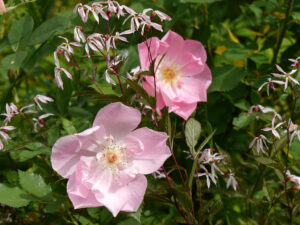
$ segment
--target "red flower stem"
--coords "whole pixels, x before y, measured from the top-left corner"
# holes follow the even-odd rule
[[[125,92],[122,84],[120,78],[120,74],[118,73],[116,73],[116,76],[118,80],[121,91],[123,96],[125,96]]]
[[[165,174],[168,185],[172,193],[174,198],[174,202],[175,206],[180,214],[185,220],[187,223],[187,224],[191,225],[190,221],[188,219],[185,215],[180,207],[179,207],[176,197],[174,190],[170,181],[170,179],[164,167],[162,167],[164,174]]]

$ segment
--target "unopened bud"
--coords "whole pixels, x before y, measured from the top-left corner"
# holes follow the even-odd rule
[[[110,67],[109,69],[108,67],[108,71],[111,73],[116,74],[117,73],[114,69]]]
[[[112,14],[111,13],[110,11],[107,11],[107,15],[109,19],[110,18]]]
[[[153,11],[150,17],[150,18],[152,21],[157,14],[156,13],[156,12]]]
[[[58,56],[59,55],[64,53],[64,51],[65,50],[61,49],[57,51]]]

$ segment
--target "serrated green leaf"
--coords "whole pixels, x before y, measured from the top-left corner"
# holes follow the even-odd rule
[[[66,130],[68,134],[73,134],[77,133],[77,131],[75,127],[73,126],[72,122],[67,119],[63,118],[60,120],[62,120],[62,124],[64,129]]]
[[[0,203],[3,204],[8,205],[8,206],[17,208],[18,207],[22,207],[28,205],[30,201],[26,197],[28,196],[27,193],[18,187],[10,187],[4,184],[1,184],[0,182]]]
[[[51,151],[51,149],[43,144],[39,142],[35,142],[27,144],[26,143],[25,147],[30,150],[35,151],[43,152],[48,153],[52,152]]]
[[[198,121],[193,118],[190,118],[187,122],[185,126],[185,136],[187,144],[190,149],[194,151],[194,147],[195,147],[197,143],[199,138],[200,138],[201,130],[201,125]]]
[[[227,66],[213,68],[211,72],[212,72],[212,83],[208,90],[208,92],[223,92],[232,90],[241,81],[244,76],[244,72],[241,68],[230,65],[225,65]]]
[[[33,158],[37,155],[38,155],[42,153],[39,151],[31,151],[25,150],[21,150],[19,151],[14,151],[10,152],[10,155],[13,160],[17,162],[23,162],[25,161]]]
[[[8,39],[10,43],[13,50],[15,51],[22,46],[25,41],[27,41],[33,29],[34,23],[32,19],[29,15],[25,15],[20,19],[14,22],[10,29],[8,33]]]
[[[29,193],[37,197],[41,198],[46,196],[50,194],[51,192],[51,187],[45,183],[44,179],[39,175],[37,174],[26,172],[20,171],[19,169],[18,173],[19,177],[19,182],[22,188]]]
[[[14,150],[13,148],[10,152],[10,155],[13,160],[17,162],[23,162],[32,158],[40,154],[50,155],[51,151],[51,149],[43,144],[38,142],[33,142],[35,143],[30,143],[23,146],[18,147],[18,149]],[[29,149],[27,150],[25,150],[25,149]],[[23,147],[24,149],[23,151]]]

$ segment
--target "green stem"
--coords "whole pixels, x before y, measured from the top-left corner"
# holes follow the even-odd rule
[[[277,58],[279,51],[281,45],[287,29],[287,25],[289,20],[290,15],[292,11],[292,7],[294,3],[294,0],[289,0],[287,4],[287,8],[285,12],[286,17],[283,23],[283,27],[281,32],[278,36],[276,43],[276,45],[274,49],[274,53],[271,64],[273,64],[272,65],[276,63]],[[279,33],[280,27],[280,26],[279,26],[278,31]]]
[[[188,182],[188,186],[191,192],[192,188],[193,180],[197,165],[198,159],[198,157],[196,156],[193,163],[191,172],[189,178]]]

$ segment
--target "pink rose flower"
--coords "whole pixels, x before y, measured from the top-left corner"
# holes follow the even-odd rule
[[[156,72],[156,85],[157,109],[159,110],[166,106],[169,108],[169,112],[174,112],[186,120],[187,120],[197,106],[197,102],[203,102],[207,101],[207,94],[206,92],[211,83],[211,74],[210,70],[206,64],[206,53],[204,47],[200,42],[193,40],[184,40],[180,35],[170,30],[161,40],[155,37],[149,39],[138,45],[139,56],[142,69],[147,71],[152,61],[155,60],[155,64],[154,68]],[[154,76],[144,76],[143,86],[149,95],[155,96]],[[160,59],[165,53],[165,56],[159,65]]]
[[[80,133],[63,137],[58,140],[53,147],[51,159],[52,167],[63,177],[68,178],[67,191],[70,198],[75,208],[81,208],[103,206],[107,207],[115,217],[121,211],[132,212],[137,210],[142,202],[147,186],[147,180],[144,174],[151,174],[160,168],[171,154],[169,147],[165,144],[168,137],[165,133],[152,130],[145,127],[136,129],[141,119],[141,113],[136,109],[124,105],[120,103],[112,103],[101,109],[98,113],[95,119],[92,127]]]
[[[6,13],[6,10],[5,5],[3,1],[4,0],[0,0],[0,12],[4,13],[2,14]]]

